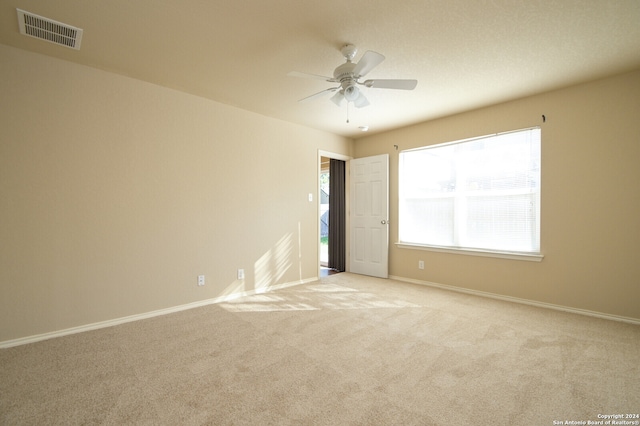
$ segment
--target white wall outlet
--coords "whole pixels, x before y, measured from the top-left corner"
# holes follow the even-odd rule
[[[418,263],[418,268],[422,270],[424,269],[424,262],[423,260],[419,260]]]
[[[198,278],[198,286],[204,286],[205,284],[205,275],[199,275]]]
[[[244,280],[245,278],[244,269],[238,269],[237,272],[237,279],[240,280]]]
[[[308,195],[308,201],[311,202],[313,201],[313,195],[314,194],[310,193]]]

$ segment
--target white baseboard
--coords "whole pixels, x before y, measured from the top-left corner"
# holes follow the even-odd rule
[[[285,288],[301,284],[317,281],[317,277],[270,286],[263,288],[240,292],[218,297],[162,309],[104,321],[41,334],[10,340],[0,342],[0,349],[8,348],[78,333],[114,326],[126,323],[150,318],[178,312],[186,310],[219,303],[233,300],[241,297],[254,295]]]
[[[614,315],[593,311],[542,302],[497,294],[447,285],[427,281],[419,280],[396,276],[389,276],[390,279],[404,282],[432,287],[468,294],[522,304],[549,309],[600,318],[610,320],[628,323],[636,325],[640,325],[640,319]]]

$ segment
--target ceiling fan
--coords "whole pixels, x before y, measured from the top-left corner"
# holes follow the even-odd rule
[[[320,79],[332,83],[339,83],[339,85],[322,91],[301,99],[300,102],[310,100],[331,93],[335,93],[330,100],[340,107],[345,100],[353,103],[355,107],[360,108],[367,106],[369,102],[363,93],[359,90],[358,85],[370,88],[413,90],[417,84],[417,80],[397,79],[374,79],[359,81],[386,58],[382,55],[373,51],[367,51],[357,63],[352,62],[357,52],[356,46],[347,43],[340,51],[347,61],[335,69],[333,73],[333,77],[329,77],[292,71],[289,76]]]

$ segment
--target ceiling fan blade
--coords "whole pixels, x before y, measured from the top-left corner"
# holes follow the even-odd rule
[[[335,95],[330,98],[331,101],[338,106],[341,106],[344,100],[345,100],[344,96],[343,91],[338,91]]]
[[[367,106],[370,104],[368,100],[365,95],[361,92],[360,91],[358,98],[353,102],[355,107],[358,108],[362,108]]]
[[[366,87],[377,88],[392,89],[409,90],[413,90],[417,85],[417,80],[388,79],[376,79],[374,80],[367,80],[363,83]]]
[[[367,51],[353,69],[353,73],[357,76],[361,77],[364,76],[383,61],[385,58],[383,55],[373,51]]]
[[[304,102],[309,101],[327,94],[330,93],[337,91],[340,87],[339,85],[338,87],[332,88],[327,89],[311,95],[301,99],[297,102]]]
[[[288,76],[304,78],[311,78],[318,79],[323,81],[332,82],[337,82],[336,78],[329,77],[313,74],[299,72],[295,71],[291,71],[286,75]]]

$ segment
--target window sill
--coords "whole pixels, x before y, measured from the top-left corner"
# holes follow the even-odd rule
[[[515,260],[519,260],[537,262],[541,262],[545,256],[541,254],[523,253],[475,249],[459,248],[454,248],[408,243],[398,242],[394,244],[399,248],[406,249],[413,249],[438,252],[456,254],[487,257],[499,258]]]

